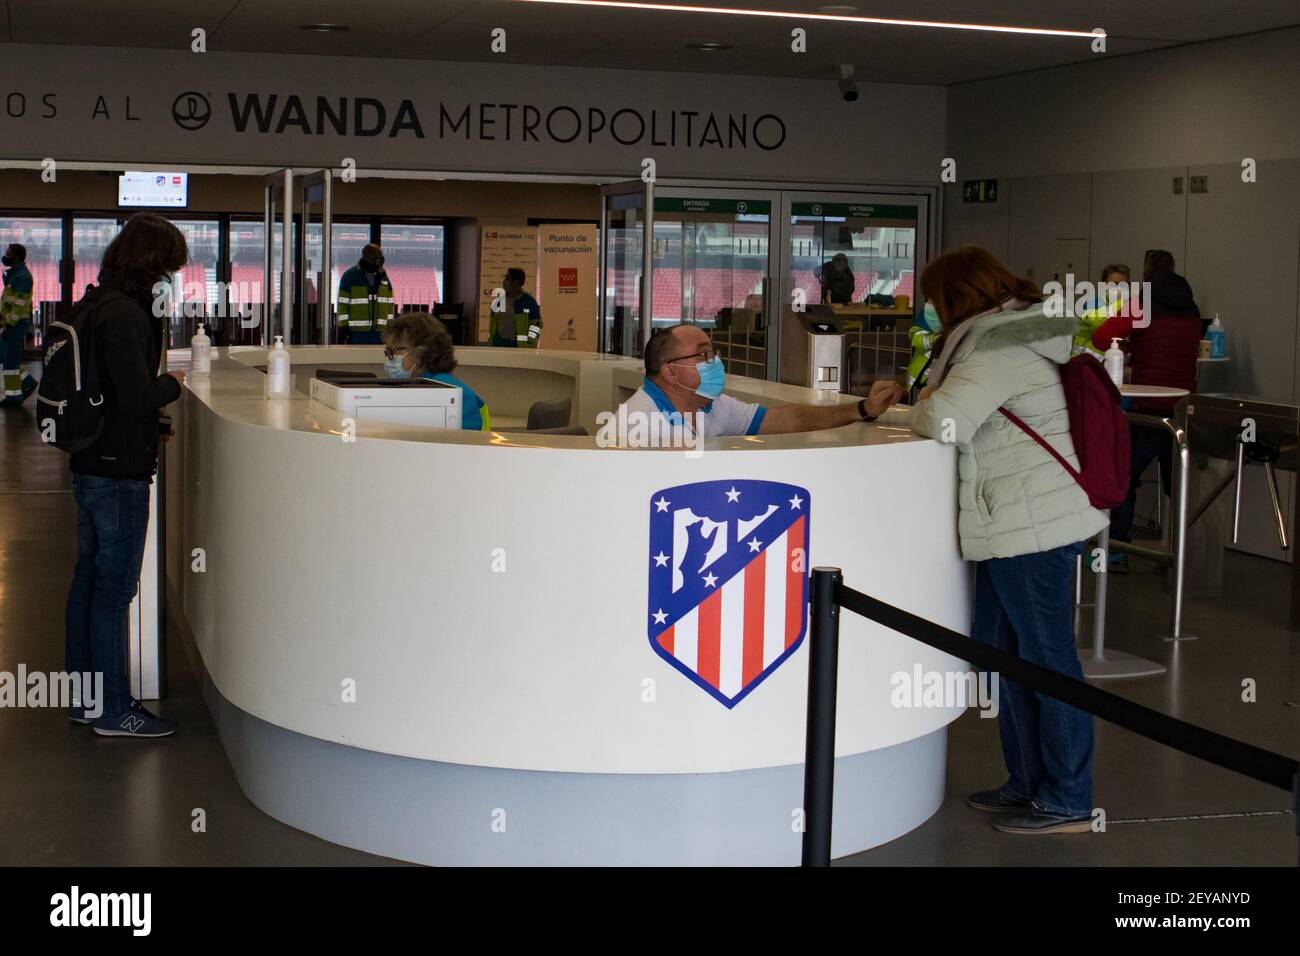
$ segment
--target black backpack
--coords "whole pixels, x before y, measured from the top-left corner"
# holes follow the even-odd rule
[[[42,350],[43,373],[36,395],[37,425],[43,441],[71,454],[85,450],[94,444],[104,427],[106,409],[98,365],[97,332],[97,312],[105,297],[122,293],[93,286],[73,307],[66,318],[48,323]]]

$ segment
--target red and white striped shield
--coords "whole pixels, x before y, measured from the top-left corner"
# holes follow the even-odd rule
[[[810,497],[806,488],[758,479],[691,483],[655,492],[650,502],[648,635],[655,652],[731,709],[794,652],[805,634],[807,616],[808,558]]]

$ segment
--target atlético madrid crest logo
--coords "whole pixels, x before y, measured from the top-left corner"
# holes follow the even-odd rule
[[[723,480],[681,485],[656,492],[650,500],[648,634],[652,648],[663,658],[727,707],[732,708],[796,651],[806,632],[810,498],[808,490],[789,484],[759,480]]]

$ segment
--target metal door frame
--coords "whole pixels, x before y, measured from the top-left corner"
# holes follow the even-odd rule
[[[598,266],[598,307],[597,326],[598,350],[603,351],[606,335],[607,245],[609,241],[609,208],[611,198],[615,196],[641,194],[641,207],[643,211],[642,234],[642,258],[639,276],[639,323],[642,352],[653,331],[652,319],[653,307],[653,281],[652,268],[646,268],[653,260],[653,240],[655,184],[653,180],[631,180],[602,186]]]
[[[307,269],[307,244],[308,210],[318,202],[321,208],[322,246],[320,268],[314,274],[317,281],[317,321],[318,341],[322,346],[330,344],[332,298],[329,280],[332,266],[332,170],[321,169],[299,178],[299,198],[302,211],[302,236],[295,262],[299,284],[298,294],[299,308],[305,322],[308,308],[307,283],[312,278]]]
[[[281,331],[285,346],[289,345],[292,320],[293,290],[291,276],[293,247],[293,197],[294,173],[292,169],[287,168],[264,178],[264,232],[265,238],[263,275],[264,281],[262,335],[262,347],[270,347],[274,339],[274,325],[276,276],[273,272],[274,231],[277,209],[281,215],[282,247],[279,308]]]
[[[932,234],[937,225],[931,222],[931,214],[937,206],[932,200],[936,194],[931,188],[921,187],[915,192],[893,192],[883,191],[855,192],[850,190],[803,188],[781,190],[779,289],[774,301],[788,302],[793,292],[792,248],[793,228],[791,208],[794,203],[815,202],[857,204],[913,205],[917,207],[917,242],[914,257],[916,279],[919,283],[919,273],[929,259]],[[777,347],[769,349],[768,362],[768,378],[773,381],[780,381],[779,342]],[[912,305],[914,317],[917,311],[918,297],[914,292]],[[778,315],[774,332],[779,336],[781,319]]]
[[[769,203],[769,208],[767,264],[764,270],[762,289],[764,297],[764,321],[766,327],[771,322],[772,314],[769,301],[772,284],[773,251],[776,247],[778,229],[776,221],[782,209],[780,189],[757,185],[752,188],[732,186],[716,188],[674,185],[661,187],[657,194],[657,199],[693,199],[754,200]]]
[[[274,279],[273,270],[274,229],[278,212],[282,236],[282,254],[280,282],[279,325],[286,346],[292,344],[294,327],[299,319],[307,320],[306,284],[309,278],[306,267],[307,211],[317,201],[321,203],[322,243],[322,270],[318,275],[318,317],[321,344],[329,344],[329,313],[322,302],[332,303],[324,278],[329,274],[332,238],[332,169],[322,168],[296,175],[294,168],[285,168],[264,178],[264,230],[266,239],[263,258],[264,300],[262,330],[263,346],[268,347],[274,339],[273,304]],[[295,198],[301,211],[295,211]],[[299,236],[299,243],[294,244],[295,235]],[[301,313],[295,311],[296,304]]]

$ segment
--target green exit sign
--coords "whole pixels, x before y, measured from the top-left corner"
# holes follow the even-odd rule
[[[990,203],[997,202],[998,184],[997,179],[980,179],[963,181],[963,203]]]

